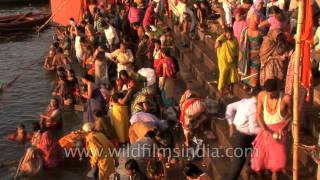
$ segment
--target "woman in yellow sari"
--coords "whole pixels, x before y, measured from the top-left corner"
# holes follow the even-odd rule
[[[221,96],[225,86],[228,86],[228,90],[231,95],[232,93],[232,84],[238,82],[237,63],[239,50],[238,45],[237,39],[234,37],[233,32],[230,28],[225,29],[225,33],[219,36],[216,41],[215,46],[217,50],[218,63],[219,73],[218,89]]]
[[[128,140],[129,124],[129,114],[128,107],[125,103],[127,98],[128,98],[128,92],[127,94],[124,98],[121,93],[115,93],[111,98],[111,117],[112,123],[114,127],[115,131],[119,141],[120,145],[124,145]]]
[[[83,131],[87,132],[86,139],[86,144],[87,148],[90,153],[90,164],[92,168],[97,168],[98,172],[98,179],[101,180],[108,180],[110,175],[114,173],[115,172],[115,168],[118,164],[118,160],[116,156],[111,157],[111,154],[113,150],[115,150],[113,145],[112,144],[103,133],[93,131],[94,127],[92,123],[87,123],[83,125]]]

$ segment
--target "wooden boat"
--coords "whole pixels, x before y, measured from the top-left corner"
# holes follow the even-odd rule
[[[12,4],[15,3],[46,3],[49,1],[47,0],[0,0],[0,3]]]
[[[0,33],[4,33],[20,31],[31,30],[35,27],[37,26],[41,26],[44,23],[50,18],[50,14],[46,13],[35,13],[31,12],[29,13],[17,15],[14,15],[2,17],[0,17]]]

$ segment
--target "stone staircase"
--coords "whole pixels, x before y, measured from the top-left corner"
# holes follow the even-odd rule
[[[216,98],[218,75],[219,71],[218,70],[216,51],[214,47],[214,39],[210,36],[203,34],[200,35],[200,40],[190,40],[188,48],[183,48],[179,46],[181,37],[179,29],[172,27],[174,30],[174,34],[179,51],[179,60],[181,72],[180,73],[181,78],[189,89],[196,90],[201,95]],[[299,166],[300,177],[304,179],[314,179],[315,175],[316,165],[307,154],[306,152],[300,149],[299,154],[300,168]],[[223,179],[227,173],[230,166],[230,158],[224,157],[222,158],[211,158],[210,168],[214,175],[213,179]],[[215,120],[215,128],[218,140],[216,147],[224,149],[231,147],[230,140],[228,136],[228,123],[224,120]],[[228,104],[238,99],[245,97],[245,93],[239,85],[235,85],[234,90],[235,98],[229,99],[224,97],[224,104]],[[309,135],[305,134],[301,138],[300,142],[307,145],[316,144],[316,139]],[[287,170],[285,174],[281,179],[291,179],[292,160],[291,154]],[[250,179],[247,169],[243,168],[240,179]],[[217,119],[214,116],[213,119]],[[318,93],[320,92],[320,87]]]

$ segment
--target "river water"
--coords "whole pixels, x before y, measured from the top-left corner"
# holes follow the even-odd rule
[[[12,142],[7,141],[4,137],[8,134],[14,132],[18,123],[24,123],[28,131],[31,129],[31,123],[39,120],[39,114],[45,110],[48,104],[53,86],[54,76],[45,72],[42,68],[43,60],[48,51],[49,46],[52,40],[52,29],[48,28],[39,34],[32,32],[15,36],[0,37],[0,83],[8,82],[18,76],[20,76],[17,80],[11,87],[0,94],[0,169],[0,179],[11,179],[15,172],[15,168],[24,151],[24,147]],[[76,169],[72,174],[72,162],[67,168],[63,167],[68,173],[61,171],[63,170],[48,172],[33,179],[83,179],[84,176],[77,169],[81,167],[78,162]],[[0,6],[0,16],[24,12],[44,10],[49,11],[48,5],[6,6]]]

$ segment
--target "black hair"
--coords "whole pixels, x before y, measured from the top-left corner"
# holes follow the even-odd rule
[[[164,173],[164,168],[162,162],[158,160],[151,159],[151,161],[150,159],[147,165],[147,171],[149,175],[153,177],[154,176],[156,176]]]
[[[37,131],[41,130],[41,126],[40,126],[39,122],[34,122],[33,121],[32,126],[33,131]]]
[[[60,77],[65,75],[65,73],[66,73],[64,68],[61,66],[57,68],[57,75],[59,79]]]
[[[63,49],[60,47],[58,47],[57,50],[58,53],[63,53]]]
[[[165,32],[171,32],[173,30],[169,27],[168,26],[165,30]]]
[[[168,129],[166,130],[160,131],[156,130],[156,141],[159,147],[168,148],[174,148],[174,139],[172,134]]]
[[[232,28],[228,27],[226,27],[224,31],[225,33],[229,33],[233,34],[233,32]]]
[[[140,23],[139,22],[135,22],[134,24],[133,22],[133,26],[140,26]]]
[[[115,92],[117,93],[114,93],[111,97],[113,101],[118,102],[120,98],[121,99],[124,98],[124,94],[119,92]]]
[[[73,17],[72,17],[68,20],[72,21],[75,21]]]
[[[282,21],[284,21],[286,18],[282,11],[279,7],[275,6],[271,6],[269,9],[269,14],[274,14],[274,16],[275,16],[277,20]]]
[[[125,169],[133,171],[140,172],[140,169],[138,164],[136,160],[132,159],[129,159],[125,164]]]
[[[70,74],[74,75],[75,73],[73,69],[70,69],[68,70]]]
[[[61,66],[57,68],[57,71],[64,72],[65,72],[65,69]]]
[[[51,100],[54,100],[56,104],[56,107],[59,107],[59,100],[56,98],[51,98]]]
[[[253,4],[253,0],[243,0],[243,3],[246,4],[251,4],[252,5]]]
[[[145,135],[145,137],[150,137],[148,138],[154,139],[156,135],[156,132],[153,130],[149,130]]]
[[[106,56],[105,58],[105,53],[101,51],[97,53],[96,58],[96,59],[101,61],[105,60]]]
[[[93,111],[94,115],[95,116],[99,118],[103,117],[102,111],[100,110],[95,110]]]
[[[85,25],[86,23],[86,21],[85,20],[81,20],[80,24]]]
[[[275,6],[271,6],[269,9],[269,14],[278,14],[282,13],[281,9],[279,7]]]
[[[126,70],[121,70],[119,73],[120,78],[121,76],[121,75],[126,77],[129,78],[129,76]]]
[[[203,171],[195,165],[191,163],[189,163],[189,165],[188,163],[184,169],[184,172],[186,176],[196,179],[194,178],[198,178],[202,173],[203,175]]]
[[[54,46],[52,47],[58,48],[59,47],[59,43],[58,42],[54,42],[52,45]]]
[[[85,43],[86,41],[84,37],[80,37],[80,43]]]
[[[154,43],[156,44],[160,44],[161,46],[161,41],[158,39],[154,39]]]
[[[166,56],[171,57],[170,48],[162,48],[162,53]]]
[[[278,80],[276,79],[269,79],[265,81],[264,88],[267,92],[273,92],[278,90]]]
[[[17,127],[17,128],[24,129],[25,129],[25,125],[23,123],[19,123]]]
[[[108,47],[104,44],[101,44],[100,46],[99,44],[99,48],[103,49],[103,50],[107,51]]]
[[[66,74],[64,73],[58,73],[58,79],[66,82],[67,81]]]
[[[86,74],[82,76],[82,78],[88,81],[93,82],[94,82],[93,77],[90,75],[88,74]]]

